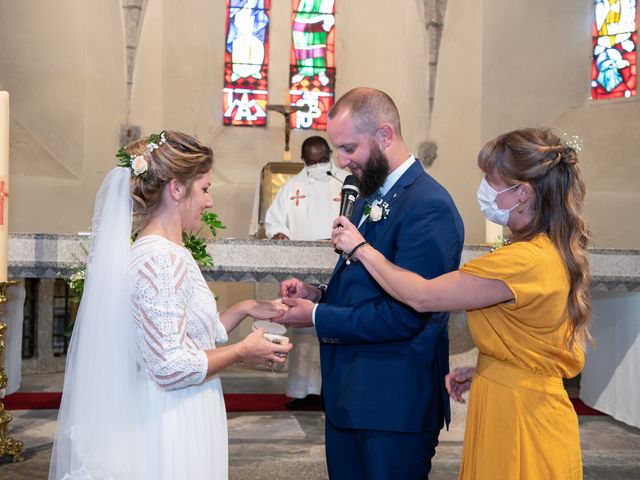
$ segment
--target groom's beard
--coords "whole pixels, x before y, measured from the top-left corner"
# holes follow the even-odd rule
[[[360,194],[364,197],[368,197],[372,195],[382,186],[388,175],[389,171],[389,165],[386,157],[379,147],[376,143],[372,143],[369,159],[366,165],[364,166],[360,180]]]

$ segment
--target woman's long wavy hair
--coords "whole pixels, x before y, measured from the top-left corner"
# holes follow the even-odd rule
[[[166,142],[150,152],[147,146],[149,138],[145,137],[129,145],[125,149],[130,155],[143,155],[148,164],[148,171],[142,176],[132,175],[131,184],[131,193],[133,201],[133,212],[136,223],[135,231],[143,227],[160,205],[163,187],[174,178],[187,187],[187,191],[191,192],[191,186],[198,176],[209,172],[213,164],[213,153],[211,149],[201,143],[195,138],[185,133],[173,131],[164,131]]]
[[[570,288],[567,306],[570,326],[566,346],[571,349],[577,344],[584,350],[588,341],[592,341],[589,329],[592,305],[589,288],[590,278],[587,248],[591,237],[591,232],[583,214],[585,186],[578,163],[576,151],[570,146],[564,144],[549,128],[527,128],[506,133],[487,143],[478,154],[478,164],[481,170],[491,178],[497,176],[509,186],[527,182],[533,189],[532,222],[522,231],[514,232],[513,241],[529,240],[541,233],[547,234],[559,251],[568,273]]]

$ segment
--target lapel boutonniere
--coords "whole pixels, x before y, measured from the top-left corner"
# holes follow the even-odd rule
[[[367,204],[364,209],[364,214],[367,215],[370,221],[377,222],[382,219],[386,219],[390,212],[389,204],[381,199],[376,200],[371,204]]]

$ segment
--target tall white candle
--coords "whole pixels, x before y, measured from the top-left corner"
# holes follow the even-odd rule
[[[9,189],[8,185],[9,181],[9,94],[5,91],[0,91],[0,281],[6,282],[8,278],[8,203]]]
[[[497,235],[503,235],[503,226],[494,223],[486,219],[485,220],[485,243],[489,244],[493,244],[497,239]]]

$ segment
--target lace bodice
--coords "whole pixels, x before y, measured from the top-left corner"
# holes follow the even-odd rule
[[[162,389],[176,389],[202,383],[206,375],[208,362],[204,350],[214,349],[216,344],[228,341],[227,333],[219,318],[214,297],[189,251],[160,236],[147,236],[135,242],[131,249],[131,260],[129,274],[129,283],[135,324],[138,361],[144,374]]]

